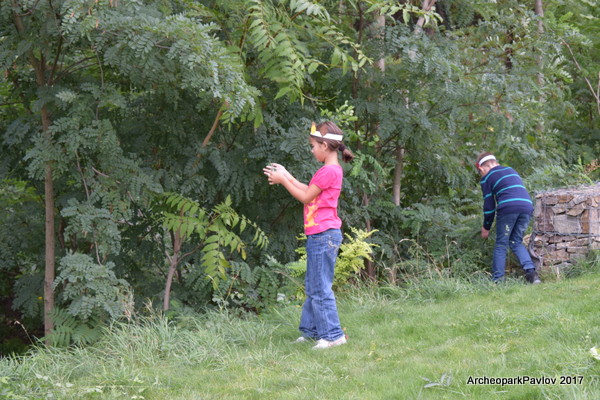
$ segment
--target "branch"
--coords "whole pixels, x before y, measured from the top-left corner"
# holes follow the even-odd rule
[[[72,64],[66,68],[57,76],[56,81],[58,81],[73,68],[87,61],[96,59],[94,58],[96,57],[86,57]],[[80,68],[86,68],[90,66],[95,65],[95,62],[91,64],[85,65]]]
[[[104,89],[105,85],[104,76],[104,72],[103,68],[102,63],[98,54],[95,47],[94,46],[93,51],[96,56],[97,61],[100,71],[101,88]],[[96,109],[96,119],[99,119],[100,106],[100,102],[98,102]]]
[[[228,106],[228,103],[225,101],[223,105],[218,112],[216,116],[210,131],[209,132],[202,143],[202,147],[206,147],[208,144],[213,135],[217,128],[219,123],[219,121],[223,113],[223,109]]]
[[[108,175],[96,169],[95,167],[91,166],[91,169],[97,174],[103,177],[111,179],[112,178]],[[128,197],[135,206],[135,201],[132,196],[129,190],[126,190],[126,193]],[[122,183],[117,179],[113,180],[118,184],[121,185]]]
[[[18,101],[20,102],[14,102],[0,103],[0,107],[19,104],[23,104],[26,102],[22,101]]]
[[[583,77],[587,84],[590,91],[592,95],[595,99],[597,103],[598,113],[600,116],[600,71],[599,73],[599,85],[598,92],[595,91],[591,84],[591,83],[587,77]],[[581,67],[576,58],[569,44],[564,40],[563,39],[563,44],[566,46],[569,51],[578,70],[581,72],[583,71],[582,67]]]
[[[80,163],[80,159],[77,151],[75,151],[76,159],[77,163],[77,169],[81,176],[82,182],[83,183],[86,194],[86,197],[88,201],[90,197],[90,194],[86,180],[82,169]]]
[[[106,178],[110,178],[111,177],[101,172],[94,167],[92,165],[91,169],[97,174]],[[121,183],[117,180],[116,182],[120,184]]]
[[[201,244],[198,244],[195,248],[190,251],[185,253],[181,256],[181,260],[182,260],[187,257],[193,254],[199,250],[201,246]]]
[[[57,69],[58,64],[58,60],[62,49],[63,39],[62,35],[59,39],[59,41],[58,48],[56,54],[51,70],[50,76],[48,81],[51,86],[53,83],[54,76]]]
[[[243,47],[245,42],[248,29],[248,23],[249,19],[247,16],[244,22],[244,30],[239,42],[238,47],[240,50],[240,57],[241,59],[242,49]]]
[[[32,15],[33,13],[36,9],[40,1],[41,0],[36,0],[36,2],[29,11],[28,11],[24,14],[15,14],[16,17],[22,17]],[[13,6],[16,8],[17,5],[15,1],[13,1]]]
[[[89,202],[90,194],[86,180],[80,163],[80,159],[78,154],[76,150],[75,152],[77,163],[77,170],[79,171],[85,189],[87,201],[88,200]],[[99,246],[98,242],[96,238],[96,233],[94,230],[92,234],[93,238],[93,242],[97,260],[99,264],[103,264],[100,257],[99,250]]]

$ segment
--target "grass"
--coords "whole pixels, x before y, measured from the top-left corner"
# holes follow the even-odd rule
[[[59,349],[38,349],[23,358],[0,360],[0,398],[15,399],[178,399],[572,399],[600,399],[600,361],[590,356],[590,347],[600,347],[600,273],[592,272],[574,278],[532,286],[514,282],[499,286],[483,283],[446,280],[424,282],[404,288],[365,289],[343,294],[339,300],[340,317],[349,337],[348,345],[321,351],[312,350],[310,344],[291,344],[296,337],[300,308],[293,305],[283,306],[264,315],[241,319],[225,313],[212,313],[200,318],[184,318],[174,323],[158,317],[149,317],[138,324],[116,325],[101,343],[87,348]],[[505,385],[467,384],[470,378],[557,378],[557,383]],[[566,380],[560,385],[560,377],[576,377],[574,383]]]

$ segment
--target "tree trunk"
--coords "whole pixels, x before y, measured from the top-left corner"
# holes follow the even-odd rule
[[[55,225],[53,183],[53,174],[51,162],[47,162],[45,166],[45,180],[44,184],[45,208],[45,266],[44,289],[44,332],[47,337],[51,333],[54,327],[53,320],[51,316],[54,306],[54,295],[52,286],[55,278]],[[49,119],[45,107],[42,110],[42,117],[44,127],[44,132],[48,135]]]
[[[54,295],[52,287],[55,277],[55,228],[53,174],[52,161],[48,161],[45,165],[44,184],[45,228],[45,263],[44,286],[44,333],[46,337],[51,333],[54,327],[53,321],[51,316],[54,306]],[[46,78],[47,66],[42,53],[38,59],[35,54],[31,51],[29,55],[30,62],[36,75],[36,83],[40,89],[48,84]],[[43,106],[40,111],[42,127],[42,132],[48,140],[51,140],[51,134],[49,130],[51,123],[51,117],[46,107],[47,106]],[[26,34],[21,16],[15,13],[14,20],[17,31],[22,35]],[[17,3],[13,0],[12,4],[15,10],[17,9]]]
[[[399,145],[396,148],[396,162],[394,174],[393,185],[393,201],[396,206],[400,206],[401,202],[401,181],[403,172],[404,158],[404,154],[405,148]]]
[[[163,303],[163,311],[167,311],[169,309],[170,301],[170,293],[173,279],[178,265],[180,261],[180,254],[182,242],[181,237],[179,229],[176,233],[171,233],[173,245],[173,256],[167,256],[170,263],[169,270],[166,283],[164,296]]]
[[[535,13],[538,17],[538,31],[540,35],[544,33],[543,17],[544,15],[542,0],[535,0],[535,6],[534,4]],[[545,81],[543,72],[543,54],[540,54],[537,59],[538,66],[539,70],[537,77],[538,84],[541,88],[543,86]],[[537,124],[536,129],[538,133],[542,134],[544,130],[544,126],[541,122]],[[540,101],[544,102],[545,98],[543,94],[543,90],[541,90]]]
[[[45,165],[44,187],[45,209],[45,264],[44,287],[44,332],[47,337],[53,330],[54,326],[51,314],[54,308],[54,295],[52,286],[55,278],[55,212],[52,161],[48,161]],[[46,85],[45,78],[45,63],[43,58],[38,62],[32,55],[32,63],[36,72],[37,84],[41,87]],[[41,110],[42,130],[48,141],[51,141],[51,134],[49,130],[51,123],[51,116],[44,105]],[[48,341],[46,344],[51,345]]]
[[[363,33],[365,26],[364,14],[360,2],[357,3],[358,19],[357,23],[358,27],[358,43],[362,43]],[[352,98],[357,100],[358,96],[359,86],[360,81],[359,76],[360,71],[356,74],[354,74],[352,84]],[[365,259],[365,267],[364,271],[369,279],[374,279],[375,275],[375,270],[373,262]],[[366,209],[369,204],[369,194],[363,191],[363,205]],[[365,229],[369,232],[372,228],[372,224],[371,220],[367,218],[365,222]],[[358,131],[360,127],[360,122],[355,120],[355,130]],[[340,13],[344,11],[342,4],[340,1]],[[356,150],[360,150],[360,146],[358,146]]]
[[[437,0],[423,0],[421,9],[426,12],[431,10],[431,8],[435,5],[436,1]],[[425,22],[425,18],[421,15],[417,21],[415,29],[415,33],[419,33],[422,32],[422,29]]]
[[[373,281],[376,281],[376,275],[375,266],[373,261],[365,258],[364,264],[365,262],[365,267],[367,275],[367,278]],[[370,200],[366,193],[363,196],[363,203],[365,208],[368,208]],[[369,232],[372,230],[372,223],[370,219],[367,219],[366,224],[366,231]]]
[[[400,206],[401,202],[401,181],[403,173],[405,148],[398,143],[396,146],[396,157],[394,174],[393,185],[393,201],[396,206]],[[421,8],[424,12],[430,11],[435,4],[437,0],[423,0]],[[422,15],[417,21],[414,32],[414,34],[421,34],[423,26],[425,22],[425,19]],[[409,108],[408,102],[405,107]]]
[[[363,10],[359,1],[357,5],[358,17],[357,27],[358,33],[357,42],[362,43],[364,25],[364,21]],[[357,100],[358,96],[358,89],[360,81],[360,68],[355,75],[353,73],[352,82],[352,98]],[[359,121],[355,121],[355,128],[358,132],[359,126]]]
[[[538,21],[538,29],[539,33],[544,33],[544,29],[543,22],[542,18],[544,17],[543,5],[542,0],[535,0],[535,14],[540,18]]]
[[[544,12],[543,7],[542,0],[535,0],[535,13],[538,17],[538,32],[542,35],[544,32],[544,27],[543,22]],[[538,64],[540,71],[538,74],[538,83],[543,86],[544,80],[544,76],[541,70],[543,66],[543,60],[541,54],[538,58]]]
[[[374,40],[381,41],[384,37],[383,32],[385,28],[385,15],[377,13],[374,21],[371,25],[372,36]],[[365,267],[367,278],[373,281],[376,281],[376,270],[374,262],[371,260],[365,259]],[[381,73],[385,73],[385,55],[382,50],[379,58],[375,65],[380,71]],[[363,197],[363,203],[365,207],[368,207],[370,200],[368,195],[364,192]],[[366,230],[369,231],[373,230],[372,221],[368,219],[366,222]],[[379,123],[374,124],[376,128],[375,133],[378,129]],[[362,24],[361,22],[361,33],[362,31]],[[383,49],[383,44],[380,48]]]
[[[385,16],[378,13],[375,18],[375,20],[373,24],[373,28],[375,32],[374,36],[377,41],[381,41],[384,37],[383,32],[385,28]],[[381,57],[376,63],[376,65],[383,74],[385,71],[385,58],[383,52],[383,45],[381,46],[382,52]]]

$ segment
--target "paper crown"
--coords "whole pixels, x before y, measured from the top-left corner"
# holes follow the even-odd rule
[[[316,129],[316,123],[312,122],[310,131],[310,135],[313,136],[338,141],[342,141],[343,139],[343,135],[339,134],[327,133],[322,133]]]

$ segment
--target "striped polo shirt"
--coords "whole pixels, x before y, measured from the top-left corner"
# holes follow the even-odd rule
[[[484,202],[483,206],[484,218],[483,228],[490,230],[496,214],[501,215],[516,213],[533,213],[533,204],[530,196],[519,175],[514,169],[500,165],[491,169],[480,181]]]

